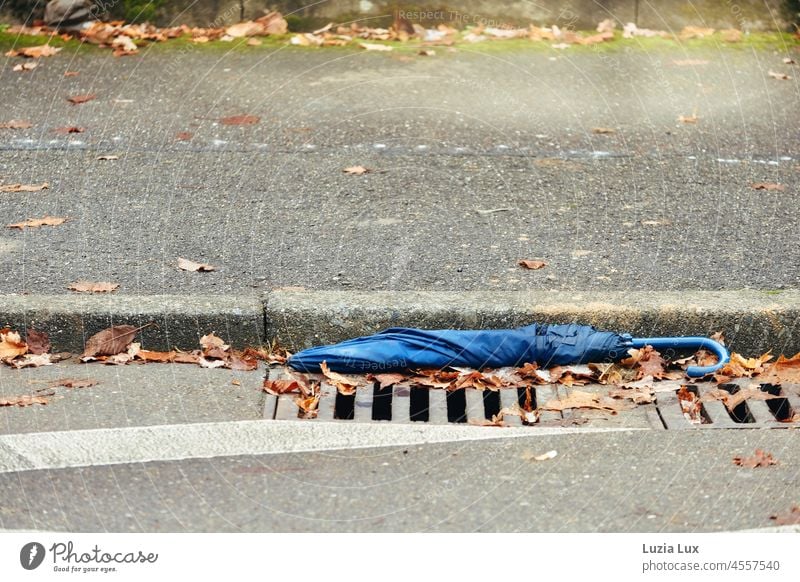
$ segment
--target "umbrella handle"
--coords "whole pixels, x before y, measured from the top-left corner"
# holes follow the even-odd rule
[[[639,348],[649,345],[657,349],[667,349],[696,350],[702,348],[710,350],[717,356],[718,360],[717,364],[710,366],[691,366],[687,368],[686,372],[689,377],[701,377],[716,371],[726,364],[730,358],[728,351],[722,344],[718,342],[705,337],[699,337],[692,336],[688,337],[635,338],[630,339],[630,347]]]

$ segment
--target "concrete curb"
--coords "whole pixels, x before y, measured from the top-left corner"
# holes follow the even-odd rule
[[[771,350],[775,353],[793,354],[800,351],[800,291],[789,290],[774,294],[753,290],[736,291],[698,291],[676,292],[639,291],[618,292],[592,291],[571,293],[547,291],[503,292],[375,292],[371,293],[328,291],[299,292],[275,291],[265,298],[266,334],[292,351],[372,333],[391,326],[434,328],[499,328],[520,326],[534,322],[551,323],[575,322],[595,325],[600,329],[630,333],[636,336],[709,335],[721,329],[730,348],[750,354]]]
[[[159,326],[143,330],[138,337],[146,349],[163,350],[179,347],[186,350],[198,347],[198,338],[212,331],[238,347],[261,345],[265,335],[262,300],[256,296],[200,296],[154,295],[133,296],[115,295],[95,296],[73,295],[46,296],[42,295],[0,295],[0,328],[7,327],[23,332],[29,328],[48,332],[54,351],[82,352],[86,340],[95,333],[110,326],[122,324],[139,325],[154,322]]]

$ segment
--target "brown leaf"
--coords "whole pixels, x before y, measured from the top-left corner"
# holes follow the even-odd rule
[[[778,515],[778,514],[770,516],[770,519],[774,521],[776,525],[796,525],[800,524],[800,506],[793,506],[788,513]]]
[[[21,120],[11,120],[7,122],[0,123],[0,129],[27,129],[33,127],[33,124],[27,121]]]
[[[630,399],[637,405],[653,403],[655,400],[655,394],[652,388],[643,387],[631,388],[613,389],[608,394],[611,398],[618,399]]]
[[[249,115],[238,115],[236,116],[231,116],[223,118],[219,121],[224,125],[232,125],[237,126],[253,125],[259,123],[260,117]]]
[[[84,128],[76,126],[66,126],[64,127],[55,128],[55,132],[62,134],[74,134],[86,132]]]
[[[119,156],[117,155],[101,155],[96,157],[97,162],[98,161],[112,161],[119,160]]]
[[[15,65],[12,70],[15,72],[25,72],[30,71],[34,69],[39,65],[35,62],[27,62]]]
[[[595,127],[592,129],[592,133],[601,135],[604,134],[614,134],[615,132],[616,131],[612,128],[602,127]]]
[[[543,268],[547,266],[548,262],[540,260],[529,260],[521,259],[517,261],[518,265],[526,269],[533,270],[538,270]]]
[[[775,183],[760,182],[758,183],[754,183],[750,186],[755,190],[776,191],[784,191],[785,187],[781,184]]]
[[[278,395],[293,392],[301,393],[299,381],[292,379],[278,379],[274,380],[264,379],[263,388],[265,392],[275,395]]]
[[[182,258],[178,258],[177,266],[181,270],[193,272],[207,272],[214,271],[215,267],[209,264],[200,263],[189,260]]]
[[[770,71],[769,70],[768,75],[771,77],[780,80],[790,80],[791,78],[788,74]]]
[[[36,58],[53,56],[62,50],[62,48],[55,48],[48,44],[38,46],[26,47],[19,49],[9,51],[4,55],[11,57],[20,56],[28,58]]]
[[[324,360],[320,366],[320,368],[323,374],[331,384],[337,388],[338,392],[344,395],[350,395],[355,393],[357,387],[366,385],[366,380],[362,377],[350,375],[347,376],[331,371]]]
[[[258,369],[258,361],[253,358],[247,358],[240,354],[235,352],[231,353],[227,363],[227,367],[233,370],[242,371],[250,371]]]
[[[175,351],[163,352],[144,350],[139,349],[136,354],[136,358],[146,362],[166,363],[170,363],[176,360],[177,354]]]
[[[199,342],[206,356],[209,352],[218,351],[225,352],[231,347],[212,332],[212,333],[202,336],[199,341]]]
[[[21,339],[20,333],[5,329],[0,331],[0,360],[9,361],[28,352],[27,344]]]
[[[78,379],[67,378],[61,379],[48,383],[50,388],[63,387],[74,389],[85,388],[97,385],[98,381],[91,379]]]
[[[43,226],[55,226],[60,225],[66,222],[68,218],[62,218],[47,216],[39,219],[29,219],[23,222],[6,225],[7,228],[16,228],[22,230],[26,228],[37,228]]]
[[[28,353],[20,357],[18,357],[12,360],[7,360],[6,363],[16,369],[32,367],[36,368],[50,365],[54,362],[52,362],[49,354],[32,354]]]
[[[741,388],[734,394],[722,389],[711,389],[707,391],[699,401],[702,402],[719,400],[723,403],[729,411],[733,411],[739,405],[748,400],[771,400],[779,397],[768,392],[761,390],[760,387],[750,387],[746,388]]]
[[[77,281],[69,285],[68,289],[77,292],[102,293],[109,293],[119,289],[119,284],[108,282],[99,282]]]
[[[347,167],[342,170],[345,174],[352,175],[362,175],[371,172],[371,169],[359,165],[355,166]]]
[[[27,332],[25,342],[27,345],[29,353],[37,355],[41,354],[45,354],[49,352],[51,348],[49,337],[47,333],[29,329]]]
[[[80,73],[77,71],[65,71],[64,73],[64,77],[74,77],[79,75]]]
[[[48,183],[43,183],[41,184],[33,184],[29,185],[21,184],[14,184],[0,185],[0,192],[35,192],[50,188]]]
[[[681,386],[681,387],[676,394],[684,416],[693,424],[703,424],[702,407],[701,401],[693,391],[689,390],[687,386]]]
[[[739,456],[733,457],[733,462],[735,465],[749,468],[766,467],[773,465],[777,465],[778,461],[774,459],[771,453],[768,453],[760,449],[756,449],[753,457],[743,457]]]
[[[74,105],[86,103],[87,102],[96,99],[96,94],[84,94],[82,95],[78,95],[67,98],[68,101]]]
[[[185,132],[178,132],[176,135],[176,140],[183,141],[189,141],[192,139],[193,135],[191,132],[187,132],[183,131]]]
[[[201,356],[199,352],[178,352],[175,356],[173,362],[176,363],[199,364],[200,362]]]
[[[800,352],[789,358],[782,355],[771,365],[766,366],[764,373],[760,374],[758,379],[762,383],[766,383],[778,385],[783,384],[795,384],[800,383]]]
[[[90,337],[82,354],[80,359],[98,356],[111,356],[124,353],[132,343],[135,336],[139,331],[154,324],[150,323],[140,327],[125,325],[112,326]]]
[[[688,116],[682,115],[678,116],[678,121],[685,124],[695,124],[698,122],[699,118],[696,114],[693,114]]]
[[[595,409],[605,411],[615,415],[620,411],[630,409],[632,405],[627,405],[619,401],[608,398],[602,395],[574,390],[564,399],[557,398],[553,399],[544,404],[541,408],[542,410],[555,411],[560,412],[569,409]]]
[[[372,43],[365,43],[361,42],[363,43],[359,43],[359,47],[369,51],[393,51],[392,47],[388,45]]]
[[[24,407],[36,404],[44,405],[48,404],[49,400],[42,396],[21,395],[7,398],[0,398],[0,407],[7,406],[15,406]]]
[[[647,376],[654,378],[661,379],[664,377],[668,363],[652,346],[648,345],[640,349],[630,349],[628,353],[632,356],[620,361],[622,365],[636,368],[638,371],[637,379]]]
[[[366,377],[379,383],[381,389],[403,382],[409,379],[406,375],[398,373],[383,373],[379,374],[371,374]]]

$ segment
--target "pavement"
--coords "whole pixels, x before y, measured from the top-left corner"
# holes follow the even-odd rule
[[[7,223],[48,215],[70,217],[64,226],[0,232],[0,325],[47,330],[57,351],[79,352],[89,335],[112,324],[157,322],[140,337],[146,349],[195,348],[198,336],[214,330],[239,348],[278,339],[293,349],[399,325],[498,327],[535,321],[579,321],[642,335],[725,332],[735,350],[799,352],[795,197],[800,181],[797,73],[787,82],[768,77],[794,49],[777,50],[519,51],[438,50],[435,57],[349,50],[263,49],[258,51],[155,47],[129,59],[93,51],[63,52],[26,74],[11,71],[12,59],[0,64],[2,121],[25,118],[35,124],[30,130],[0,130],[0,180],[4,183],[50,183],[48,191],[0,194],[0,214]],[[71,361],[33,370],[0,369],[0,396],[26,394],[64,377],[93,378],[100,383],[85,389],[57,388],[48,405],[0,410],[0,529],[73,531],[718,531],[771,528],[770,515],[787,513],[798,501],[797,430],[661,430],[641,416],[598,420],[576,427],[498,427],[265,420],[264,369],[248,373],[176,365],[82,366]],[[65,288],[75,280],[114,281],[121,289],[108,296],[74,295]],[[752,470],[734,466],[732,456],[751,454],[762,447],[780,459],[777,466]],[[185,273],[174,267],[178,256],[214,264],[214,273]],[[243,113],[261,118],[254,126],[225,126],[220,119]],[[546,260],[546,268],[527,272],[515,264],[521,258]],[[76,107],[65,98],[88,92],[98,98]],[[362,176],[345,175],[341,169],[358,164],[373,170]],[[781,183],[783,191],[754,190],[756,182]],[[546,462],[528,459],[551,449],[559,454]],[[55,129],[82,126],[85,132],[63,135]],[[695,124],[676,121],[696,112]]]

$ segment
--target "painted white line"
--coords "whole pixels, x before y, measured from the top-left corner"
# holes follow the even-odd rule
[[[650,429],[590,428],[508,428],[449,425],[427,425],[323,423],[305,421],[238,421],[231,422],[207,423],[17,434],[0,436],[0,473],[34,470],[216,457],[412,445],[429,443],[546,436]]]

